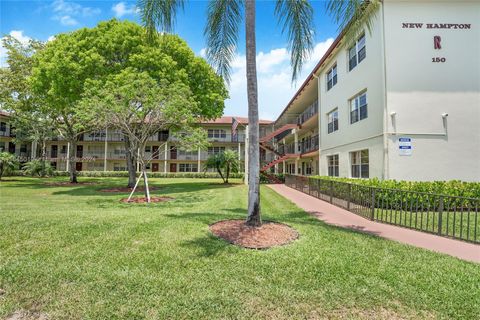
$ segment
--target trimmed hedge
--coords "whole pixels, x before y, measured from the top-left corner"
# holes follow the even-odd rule
[[[427,193],[431,193],[439,195],[454,196],[470,198],[480,198],[480,182],[466,182],[457,180],[445,181],[412,181],[390,180],[380,180],[376,178],[370,179],[360,179],[344,178],[320,176],[313,176],[312,178],[337,181],[351,183],[364,186],[386,189],[391,189]]]
[[[148,172],[147,175],[151,178],[220,178],[219,173],[209,172],[199,172],[180,172],[174,173],[152,172]],[[82,177],[128,177],[128,171],[77,171],[77,176]],[[65,171],[54,171],[53,176],[69,176],[69,172]],[[243,179],[244,173],[231,173],[229,178],[236,178]],[[11,175],[20,176],[25,175],[25,173],[21,171],[16,171]]]

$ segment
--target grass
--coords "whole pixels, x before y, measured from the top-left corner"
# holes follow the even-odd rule
[[[230,245],[210,235],[207,225],[223,219],[245,218],[246,188],[242,185],[224,186],[205,179],[151,179],[151,184],[161,187],[152,193],[175,197],[173,201],[155,204],[123,204],[118,202],[124,195],[97,192],[101,188],[123,186],[126,178],[81,178],[81,181],[96,181],[99,185],[64,186],[58,187],[45,186],[45,182],[66,178],[48,179],[14,178],[18,181],[0,182],[0,286],[5,292],[0,298],[0,319],[20,310],[45,313],[52,319],[254,319],[348,318],[381,319],[409,318],[475,319],[480,312],[480,265],[386,240],[374,236],[329,226],[310,216],[270,189],[262,186],[262,209],[265,220],[274,220],[292,225],[300,234],[300,239],[289,245],[264,251],[249,250]]]

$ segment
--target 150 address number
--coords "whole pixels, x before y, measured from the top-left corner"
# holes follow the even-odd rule
[[[437,63],[442,63],[446,62],[446,58],[444,57],[432,57],[432,62]]]

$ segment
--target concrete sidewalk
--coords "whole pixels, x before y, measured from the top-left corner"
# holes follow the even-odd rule
[[[316,198],[281,184],[267,185],[281,195],[295,203],[299,207],[325,222],[332,225],[338,226],[376,235],[388,239],[457,257],[469,261],[480,263],[480,245],[465,242],[451,239],[409,229],[376,222],[368,220],[348,211]]]

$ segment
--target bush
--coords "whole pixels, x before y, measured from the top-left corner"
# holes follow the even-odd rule
[[[375,196],[377,207],[390,207],[394,208],[409,205],[417,207],[421,210],[428,210],[439,207],[439,195],[445,196],[444,201],[445,208],[456,208],[459,210],[466,210],[475,206],[480,198],[480,183],[476,182],[466,182],[457,180],[445,181],[434,181],[430,182],[426,181],[407,181],[368,179],[357,179],[317,176],[311,177],[315,182],[315,179],[325,182],[314,186],[320,189],[322,193],[329,194],[332,187],[333,197],[344,199],[350,198],[352,202],[361,202],[369,199],[371,191],[371,187],[375,188],[376,192]],[[362,187],[348,188],[348,183]],[[333,181],[333,186],[331,187],[328,181]],[[471,201],[468,199],[475,199]]]
[[[26,163],[23,166],[23,171],[25,175],[34,176],[51,176],[54,174],[54,170],[49,161],[42,161],[37,159]]]
[[[209,172],[185,172],[187,173],[180,172],[174,173],[152,172],[148,172],[147,174],[149,178],[220,178],[219,173]],[[77,174],[80,177],[128,177],[128,171],[78,171]],[[69,172],[65,171],[53,171],[52,176],[69,176]],[[243,179],[243,173],[231,173],[229,178],[236,178]],[[22,171],[15,171],[13,175],[21,176],[26,174]]]

